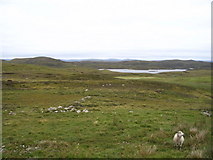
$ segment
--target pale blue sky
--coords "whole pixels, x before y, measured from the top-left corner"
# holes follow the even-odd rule
[[[172,59],[184,59],[207,60],[211,60],[211,0],[0,0],[0,46],[1,58],[19,58],[24,57],[47,56],[66,59],[75,58],[135,58],[147,60]]]

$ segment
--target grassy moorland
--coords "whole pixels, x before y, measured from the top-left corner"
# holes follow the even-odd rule
[[[105,70],[101,71],[94,69],[85,68],[73,65],[68,67],[57,67],[27,64],[7,63],[3,63],[3,76],[2,80],[3,88],[3,106],[2,110],[3,116],[3,142],[2,147],[3,158],[146,158],[211,158],[211,118],[200,113],[203,111],[211,111],[211,70],[193,70],[188,72],[152,74],[139,74],[115,73]],[[178,130],[182,130],[185,134],[185,141],[182,149],[179,150],[174,147],[172,141],[173,136]],[[75,110],[65,109],[69,106],[74,106]],[[51,107],[58,107],[54,110],[47,109]],[[81,112],[86,109],[90,112]],[[76,110],[81,111],[77,114]]]

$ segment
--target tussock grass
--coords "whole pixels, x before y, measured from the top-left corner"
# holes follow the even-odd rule
[[[141,145],[139,147],[139,154],[143,157],[145,157],[155,154],[157,150],[157,147],[155,145],[151,146]]]
[[[69,145],[70,144],[64,141],[60,141],[52,140],[53,141],[49,140],[43,140],[39,142],[37,146],[42,149],[49,148],[53,150],[61,150],[62,148],[62,150],[64,149],[60,146],[68,147]]]
[[[150,136],[148,138],[148,142],[155,143],[155,144],[159,144],[164,143],[164,144],[168,142],[162,142],[162,139],[165,139],[171,135],[168,134],[170,133],[165,131],[161,129],[159,130],[154,132],[150,134]]]
[[[196,139],[199,143],[204,142],[205,139],[208,132],[209,131],[203,130],[200,131],[195,135]]]
[[[203,155],[203,151],[201,150],[194,150],[192,151],[191,151],[189,155],[188,154],[187,158],[204,158]]]
[[[194,127],[192,127],[189,129],[190,135],[192,135],[193,136],[197,134],[198,132],[198,128]]]
[[[205,130],[200,130],[202,131],[198,131],[198,133],[197,133],[193,136],[191,135],[188,137],[187,138],[185,141],[185,146],[192,148],[202,148],[200,147],[204,144],[207,137],[207,131]]]
[[[177,121],[176,123],[177,125],[178,126],[174,127],[173,132],[176,133],[177,131],[181,131],[185,133],[189,128],[189,124],[188,123],[180,122]]]

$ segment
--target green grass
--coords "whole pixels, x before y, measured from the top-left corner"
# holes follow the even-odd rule
[[[124,74],[101,71],[83,68],[51,68],[42,66],[18,64],[9,64],[3,63],[3,124],[3,158],[183,158],[196,156],[194,150],[201,150],[203,158],[211,158],[211,118],[201,114],[201,110],[211,110],[211,94],[210,90],[211,82],[210,70],[197,70],[186,73],[169,73],[153,75],[145,74]],[[52,112],[47,112],[48,107],[57,107],[62,106],[76,105],[81,110],[85,108],[90,111],[87,113],[65,112],[58,113]],[[185,134],[185,141],[181,152],[174,147],[172,141],[172,137],[178,130],[182,130]],[[207,132],[197,132],[196,133],[189,131],[193,127]],[[88,99],[80,100],[87,96],[92,96]],[[201,142],[196,138],[202,136]]]
[[[123,76],[119,77],[114,77],[116,78],[128,80],[130,80],[134,79],[132,80],[137,79],[135,80],[144,79],[159,79],[156,77],[143,77],[133,76],[135,77],[131,76]]]
[[[161,82],[172,83],[187,86],[192,87],[197,89],[201,89],[208,90],[210,93],[211,91],[211,87],[208,85],[211,84],[211,70],[197,70],[195,71],[186,72],[176,73],[165,73],[150,75],[152,76],[145,74],[141,74],[141,76],[136,75],[134,76],[128,76],[128,75],[116,77],[115,78],[123,79],[128,80],[142,80],[157,81]],[[147,75],[145,76],[143,75]]]

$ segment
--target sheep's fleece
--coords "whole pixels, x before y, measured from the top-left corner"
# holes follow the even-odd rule
[[[183,138],[184,134],[182,131],[178,131],[174,136],[173,140],[176,146],[178,147],[182,147],[182,145],[184,141],[184,136]]]

